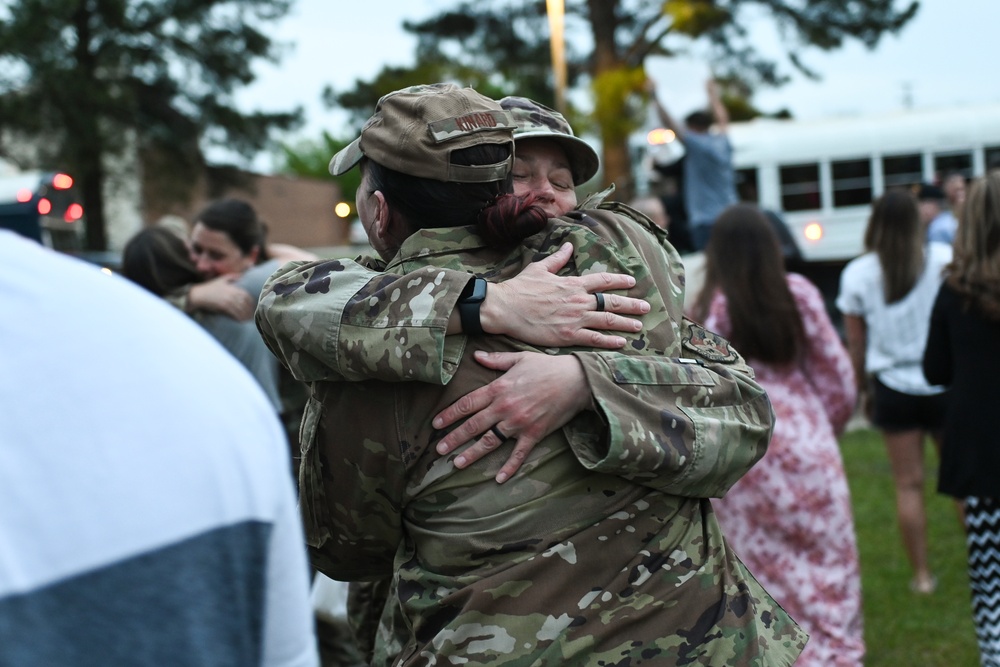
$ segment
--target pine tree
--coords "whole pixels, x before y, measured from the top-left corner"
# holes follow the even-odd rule
[[[652,55],[669,56],[696,43],[708,47],[717,79],[737,84],[729,88],[744,108],[732,117],[745,117],[747,99],[757,87],[783,84],[789,66],[809,76],[818,76],[806,63],[802,53],[808,49],[834,50],[851,38],[873,49],[884,34],[897,32],[915,15],[919,4],[916,0],[703,0],[566,0],[567,78],[570,88],[585,75],[589,78],[594,106],[593,118],[587,120],[569,109],[568,117],[578,133],[595,127],[602,140],[605,183],[616,182],[627,197],[631,169],[626,141],[645,116],[645,59]],[[413,68],[386,68],[371,82],[358,82],[353,90],[327,94],[328,102],[344,107],[360,120],[370,113],[380,95],[405,85],[451,79],[470,85],[488,95],[520,94],[556,106],[550,64],[545,0],[512,0],[504,2],[465,2],[420,23],[404,23],[404,29],[418,36],[417,63]],[[771,17],[782,36],[786,62],[779,63],[760,54],[745,30],[751,18]]]
[[[104,250],[107,243],[102,185],[106,176],[101,159],[130,148],[152,157],[157,167],[156,178],[175,183],[194,183],[204,164],[202,148],[217,143],[249,158],[264,147],[272,129],[287,129],[299,122],[300,111],[242,113],[233,107],[233,91],[254,81],[252,65],[256,59],[277,60],[276,47],[262,30],[262,26],[287,14],[291,0],[12,0],[5,15],[0,14],[0,130],[27,139],[39,147],[43,167],[59,167],[76,175],[87,219],[86,247],[92,250]],[[135,136],[138,146],[124,146],[122,137]]]

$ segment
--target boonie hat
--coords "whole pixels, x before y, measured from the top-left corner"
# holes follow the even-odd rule
[[[510,113],[516,125],[514,132],[514,140],[537,137],[553,140],[567,153],[576,186],[580,185],[594,177],[599,170],[599,157],[595,150],[585,141],[575,136],[571,127],[563,115],[552,109],[527,98],[514,96],[509,96],[500,100],[500,106]]]
[[[510,158],[502,162],[488,165],[453,165],[450,158],[452,151],[484,144],[512,144],[514,124],[509,114],[495,101],[469,88],[461,88],[449,82],[414,86],[387,94],[380,99],[373,115],[365,124],[359,137],[333,157],[329,166],[332,175],[340,175],[350,170],[365,156],[385,167],[408,175],[446,182],[480,183],[503,180],[511,170],[513,159],[513,145]]]

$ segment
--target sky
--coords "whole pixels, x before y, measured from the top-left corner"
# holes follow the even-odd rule
[[[830,53],[812,49],[799,52],[805,62],[823,77],[814,82],[795,72],[789,63],[785,69],[794,79],[780,89],[759,91],[753,101],[765,112],[786,108],[801,119],[894,112],[905,107],[926,108],[1000,102],[1000,40],[995,33],[1000,21],[1000,0],[922,0],[917,16],[898,35],[885,35],[873,52],[855,42]],[[343,115],[325,108],[320,98],[325,85],[341,90],[351,88],[357,79],[371,79],[384,65],[412,65],[415,40],[402,30],[403,20],[422,20],[456,4],[456,0],[364,0],[360,1],[296,0],[290,14],[274,26],[273,39],[287,46],[279,66],[263,63],[257,67],[258,80],[236,97],[242,109],[284,110],[300,104],[306,113],[306,125],[285,139],[318,139],[323,131],[344,135]],[[693,52],[685,57],[647,61],[647,71],[656,79],[661,100],[678,116],[705,104],[704,82],[709,74],[708,65]],[[780,40],[769,21],[756,19],[749,28],[759,49],[766,54],[781,55]],[[271,159],[261,156],[252,166],[267,172]]]

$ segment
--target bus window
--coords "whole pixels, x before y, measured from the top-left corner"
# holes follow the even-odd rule
[[[810,164],[789,165],[779,167],[782,208],[787,212],[805,210],[816,210],[821,208],[820,191],[819,164],[814,163]]]
[[[839,207],[870,205],[872,198],[871,161],[867,159],[837,161],[831,162],[833,185],[833,207]]]
[[[972,177],[973,171],[973,157],[971,151],[966,152],[946,153],[934,154],[934,170],[936,178],[940,182],[947,175],[954,172],[960,173],[967,179]]]
[[[897,187],[910,187],[923,182],[922,171],[922,159],[920,154],[912,154],[913,155],[891,156],[883,157],[882,161],[883,169],[883,180],[885,189]]]
[[[985,160],[984,162],[986,170],[1000,168],[1000,146],[985,147]]]
[[[758,173],[756,168],[744,168],[735,170],[736,178],[736,187],[740,201],[744,202],[759,203],[758,190]]]

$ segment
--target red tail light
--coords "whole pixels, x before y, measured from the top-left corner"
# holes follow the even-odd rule
[[[51,212],[52,208],[52,204],[47,198],[43,198],[39,200],[37,207],[38,213],[42,215],[47,215]]]
[[[63,190],[71,188],[74,182],[71,176],[63,173],[59,173],[54,175],[52,184],[55,189],[59,190]]]
[[[67,222],[73,222],[83,217],[83,206],[77,203],[72,203],[67,209],[64,216],[64,220]]]

